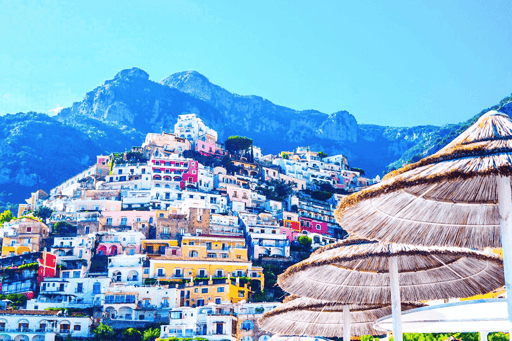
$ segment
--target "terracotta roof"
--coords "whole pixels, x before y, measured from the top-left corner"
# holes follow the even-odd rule
[[[52,315],[52,316],[56,315],[60,312],[58,311],[38,310],[0,310],[0,315]]]
[[[238,236],[224,235],[206,234],[202,234],[199,236],[196,237],[210,237],[225,238],[246,239],[242,236]]]

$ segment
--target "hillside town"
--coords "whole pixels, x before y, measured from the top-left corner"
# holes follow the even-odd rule
[[[363,170],[349,167],[347,156],[327,154],[304,147],[267,156],[247,137],[231,136],[223,143],[218,142],[218,134],[194,114],[180,115],[172,133],[148,133],[143,144],[125,152],[97,156],[95,164],[49,191],[39,190],[19,206],[18,212],[4,212],[0,219],[2,245],[0,263],[1,271],[0,330],[2,340],[43,340],[86,339],[103,332],[125,332],[129,329],[154,332],[162,340],[173,338],[203,338],[209,340],[267,341],[272,335],[259,329],[257,319],[280,304],[285,295],[275,284],[277,275],[290,265],[306,258],[317,248],[344,238],[347,234],[333,217],[339,199],[381,180],[365,178]]]

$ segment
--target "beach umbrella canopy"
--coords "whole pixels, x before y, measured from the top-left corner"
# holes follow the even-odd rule
[[[297,336],[291,336],[275,335],[268,339],[268,341],[330,341],[326,338],[320,337]]]
[[[283,304],[269,312],[265,313],[259,320],[260,327],[266,331],[280,335],[307,336],[339,337],[347,331],[345,329],[348,324],[350,334],[354,336],[371,335],[381,335],[384,333],[373,328],[373,324],[379,319],[391,314],[391,305],[344,305],[336,302],[332,302],[316,300],[304,297],[297,297]],[[423,304],[415,304],[411,303],[402,305],[402,309],[407,310],[423,306]],[[349,320],[345,319],[344,309],[348,309],[349,313]]]
[[[401,340],[401,300],[411,302],[459,297],[467,297],[479,294],[484,294],[503,286],[504,280],[502,261],[498,256],[470,249],[458,248],[416,246],[372,241],[361,239],[348,239],[343,241],[320,248],[309,258],[290,267],[278,277],[278,283],[285,291],[298,295],[322,300],[339,302],[345,304],[392,304],[395,340]]]
[[[497,255],[492,255],[479,251],[461,248],[430,247],[388,243],[358,239],[347,239],[319,249],[309,258],[290,267],[278,277],[278,284],[287,292],[316,299],[358,304],[387,304],[391,303],[390,260],[396,260],[401,299],[407,302],[464,297],[487,293],[504,285],[502,261]]]
[[[476,123],[438,152],[417,162],[403,167],[385,176],[382,182],[342,199],[335,213],[338,222],[350,233],[366,238],[392,242],[425,245],[457,246],[474,248],[501,247],[500,233],[499,194],[499,178],[509,179],[512,174],[512,122],[507,115],[494,111],[490,111],[478,119]],[[510,181],[506,185],[510,194]]]

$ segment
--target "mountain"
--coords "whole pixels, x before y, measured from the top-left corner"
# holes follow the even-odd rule
[[[395,128],[375,126],[360,126],[353,115],[345,111],[328,114],[313,110],[299,111],[278,105],[258,96],[244,96],[238,95],[210,82],[206,77],[195,71],[174,73],[159,83],[150,80],[146,72],[137,68],[120,71],[113,79],[87,93],[82,102],[75,103],[72,107],[62,110],[58,116],[61,121],[72,122],[87,117],[124,126],[142,133],[168,131],[172,131],[179,114],[195,112],[206,124],[218,132],[220,141],[224,141],[229,135],[244,135],[252,138],[255,144],[261,147],[265,153],[277,153],[283,150],[290,150],[302,145],[326,152],[331,155],[341,153],[348,156],[353,165],[364,168],[369,176],[380,174],[385,166],[399,158],[403,153],[414,145],[416,141],[437,128],[428,126],[409,128]]]
[[[330,155],[341,154],[348,156],[351,166],[364,169],[367,175],[372,177],[439,150],[480,115],[460,124],[443,126],[391,127],[363,124],[358,124],[356,118],[345,110],[329,114],[313,110],[300,111],[277,105],[262,97],[238,95],[210,82],[206,77],[195,71],[174,73],[160,82],[153,82],[146,72],[138,68],[119,71],[114,77],[86,94],[83,100],[61,111],[57,116],[51,117],[43,114],[23,113],[0,116],[0,199],[0,206],[7,201],[20,202],[29,196],[30,192],[41,188],[47,191],[93,163],[97,154],[123,151],[142,144],[145,134],[151,132],[172,131],[179,114],[195,113],[204,120],[207,125],[218,131],[221,142],[231,135],[244,135],[252,138],[255,144],[261,147],[264,153],[277,153],[283,150],[291,150],[299,146],[310,146],[313,150],[324,151]],[[508,112],[512,110],[509,104],[512,100],[508,97],[495,107]]]

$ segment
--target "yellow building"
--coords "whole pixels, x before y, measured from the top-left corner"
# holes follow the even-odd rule
[[[159,257],[168,254],[172,255],[174,254],[178,254],[178,251],[180,248],[177,240],[171,240],[149,239],[141,240],[141,252],[147,254],[148,258],[155,257]]]
[[[7,257],[40,251],[42,239],[49,237],[49,229],[47,225],[35,219],[25,217],[21,219],[15,220],[8,223],[4,223],[3,229],[5,230],[5,235],[2,241],[2,257]]]
[[[242,301],[247,302],[250,290],[248,281],[243,279],[236,278],[228,279],[225,278],[221,279],[215,279],[195,281],[188,283],[185,287],[180,289],[179,302],[179,306],[192,307],[197,307],[206,305],[210,303],[220,304],[225,303],[238,303]]]
[[[183,237],[182,241],[181,252],[182,259],[207,259],[212,260],[217,259],[221,259],[241,261],[248,261],[247,249],[246,248],[245,239],[240,236],[219,236],[203,235],[201,236],[195,236]]]

